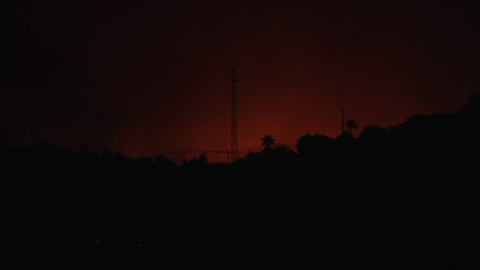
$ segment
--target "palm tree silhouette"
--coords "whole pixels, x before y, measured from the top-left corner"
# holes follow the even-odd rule
[[[353,120],[347,120],[347,123],[345,125],[349,133],[353,134],[353,130],[356,130],[358,128],[358,124]]]
[[[275,141],[275,139],[270,135],[266,135],[260,140],[262,140],[262,144],[261,144],[264,148],[265,149],[269,149],[274,145]]]

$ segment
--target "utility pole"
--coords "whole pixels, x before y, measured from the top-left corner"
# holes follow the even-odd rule
[[[230,69],[231,75],[231,153],[231,160],[233,163],[236,159],[238,155],[237,129],[237,122],[236,101],[236,83],[237,81],[235,75],[235,71],[232,67],[232,69]]]
[[[342,126],[341,131],[342,131],[341,135],[343,135],[345,131],[345,127],[344,116],[344,109],[345,108],[341,107],[341,120],[342,124],[341,122]]]

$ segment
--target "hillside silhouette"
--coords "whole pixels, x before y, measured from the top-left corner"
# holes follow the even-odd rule
[[[165,157],[130,159],[105,147],[100,153],[91,152],[83,142],[77,150],[58,149],[47,143],[19,147],[8,144],[8,132],[1,132],[0,140],[1,184],[1,199],[3,207],[2,238],[9,253],[4,255],[8,262],[20,269],[46,267],[52,269],[184,269],[204,267],[211,269],[319,269],[351,269],[365,267],[372,269],[474,269],[480,267],[480,223],[477,217],[480,207],[478,172],[480,161],[480,101],[477,93],[472,93],[465,106],[456,113],[439,113],[431,115],[413,115],[403,123],[390,127],[367,126],[355,137],[350,133],[358,126],[352,119],[345,133],[334,139],[320,134],[306,134],[298,139],[295,151],[276,143],[273,134],[258,139],[262,151],[252,152],[230,164],[211,164],[204,155],[179,165]]]

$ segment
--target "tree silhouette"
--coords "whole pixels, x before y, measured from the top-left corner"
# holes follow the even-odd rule
[[[358,128],[358,124],[353,120],[347,120],[347,123],[345,125],[349,133],[353,134],[353,130],[356,130]]]
[[[387,129],[379,127],[374,125],[371,125],[364,128],[362,133],[360,134],[360,138],[369,142],[369,143],[373,143],[377,142],[382,141],[388,136],[388,132]]]
[[[478,105],[476,106],[480,105],[480,96],[478,92],[472,92],[469,97],[468,102],[469,105]]]
[[[101,156],[104,158],[108,159],[112,158],[113,154],[112,150],[109,147],[105,146],[103,148],[102,146],[101,152]]]
[[[88,146],[86,142],[82,141],[79,145],[78,150],[79,153],[83,155],[86,155],[90,153],[89,147]]]
[[[262,140],[262,144],[261,144],[264,148],[265,149],[271,149],[275,142],[275,139],[270,135],[266,135],[260,140]]]
[[[198,159],[199,163],[204,164],[202,165],[206,165],[208,164],[208,160],[206,155],[203,152],[199,157]]]
[[[298,139],[296,145],[298,153],[304,155],[310,156],[315,155],[322,153],[329,152],[330,148],[332,144],[332,139],[326,136],[318,133],[314,135],[307,134],[303,136]]]
[[[476,115],[480,114],[480,96],[478,92],[474,92],[470,93],[467,104],[463,107],[461,112],[465,114]]]

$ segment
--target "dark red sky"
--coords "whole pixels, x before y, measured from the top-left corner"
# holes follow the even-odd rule
[[[235,67],[238,79],[238,126],[239,148],[258,146],[264,134],[271,134],[278,142],[293,144],[304,133],[320,133],[335,137],[340,133],[340,106],[345,106],[346,117],[355,119],[362,128],[368,125],[390,126],[402,122],[412,114],[456,111],[464,104],[469,92],[480,89],[480,1],[409,1],[403,0],[343,1],[192,1],[76,1],[50,0],[38,1],[12,0],[6,11],[7,47],[3,52],[10,72],[2,85],[0,122],[12,143],[23,144],[44,140],[65,148],[76,148],[82,139],[96,149],[103,145],[122,150],[125,155],[136,157],[183,149],[228,149],[230,145],[230,112],[229,67]]]

